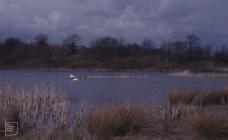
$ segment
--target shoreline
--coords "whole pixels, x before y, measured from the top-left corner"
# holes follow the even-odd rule
[[[49,68],[51,69],[47,68],[0,68],[0,70],[13,71],[13,70],[28,71],[71,71],[86,72],[173,72],[168,70],[164,70],[148,69],[128,69],[124,70],[123,68],[123,70],[107,69],[74,69],[64,68],[60,68],[54,69],[56,68]]]
[[[184,70],[186,71],[172,72],[168,75],[172,76],[187,77],[195,77],[199,78],[214,79],[228,79],[228,72],[218,72],[214,71],[213,73],[213,71],[209,72],[192,72],[188,70]]]
[[[121,70],[113,69],[95,69],[88,69],[80,68],[76,69],[66,68],[1,68],[0,66],[0,70],[13,70],[30,71],[77,71],[94,72],[159,72],[176,73],[180,74],[183,73],[189,73],[193,74],[198,73],[228,73],[228,69],[227,71],[216,71],[211,70],[197,71],[190,69],[175,69],[171,70],[167,69],[119,69]]]
[[[136,69],[116,70],[112,69],[75,69],[61,68],[57,69],[39,68],[0,68],[0,71],[38,71],[57,72],[133,72],[131,73],[137,72],[156,73],[165,73],[169,75],[169,76],[186,77],[207,78],[205,79],[228,79],[228,71],[195,71],[188,69],[181,70],[181,69],[168,70],[164,70],[146,69],[142,70]]]

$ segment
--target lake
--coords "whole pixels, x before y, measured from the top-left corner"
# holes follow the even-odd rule
[[[143,72],[98,72],[76,71],[44,71],[22,70],[0,70],[0,82],[8,81],[12,85],[16,87],[21,86],[28,86],[39,85],[44,82],[54,84],[59,88],[68,92],[72,96],[76,98],[77,103],[84,104],[98,104],[111,101],[116,102],[124,102],[128,101],[133,102],[145,102],[150,101],[154,99],[161,104],[167,104],[167,94],[170,90],[178,88],[193,89],[209,89],[222,88],[228,84],[228,79],[206,79],[194,77],[185,77],[171,76],[167,73]],[[126,75],[130,77],[125,79],[99,79],[87,80],[71,81],[68,76],[72,73],[76,75],[83,76],[83,75],[90,76],[104,77],[111,76],[122,76]]]

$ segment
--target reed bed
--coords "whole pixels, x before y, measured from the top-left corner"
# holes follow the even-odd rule
[[[115,76],[91,76],[81,77],[82,80],[95,80],[100,79],[105,80],[109,80],[114,79],[112,80],[117,79],[147,79],[151,77],[141,75],[140,77],[140,75],[136,76],[132,75],[117,75]]]
[[[199,104],[203,106],[216,105],[220,105],[224,104],[224,100],[223,91],[221,90],[222,91],[218,90],[213,90],[215,91],[203,91],[205,92],[201,94],[198,99],[198,104]]]
[[[168,94],[169,104],[172,105],[179,105],[177,104],[189,105],[193,103],[193,101],[195,98],[199,93],[198,91],[188,91],[180,89],[177,89],[172,91]]]
[[[224,88],[221,93],[224,98],[224,103],[227,104],[228,104],[228,87],[224,87]]]
[[[88,130],[89,134],[90,134],[97,138],[106,140],[116,136],[124,136],[131,133],[141,133],[146,129],[150,128],[153,120],[153,116],[151,112],[149,109],[137,106],[123,105],[108,105],[108,106],[100,108],[92,108],[88,110],[88,113],[84,119],[86,127]]]
[[[20,125],[21,127],[26,128],[41,128],[45,127],[56,128],[62,128],[67,126],[68,124],[68,119],[70,111],[70,103],[65,93],[61,93],[53,86],[49,85],[45,85],[35,86],[37,87],[15,89],[11,88],[9,84],[5,84],[0,86],[0,108],[1,112],[17,112],[19,117]]]
[[[202,73],[196,73],[186,70],[185,71],[175,72],[169,74],[170,76],[174,76],[187,77],[195,77],[209,79],[227,79],[228,77],[228,73],[221,73],[217,72],[219,73],[212,72],[204,73],[206,72]]]
[[[210,109],[194,112],[194,114],[185,121],[185,127],[186,131],[192,139],[205,140],[224,140],[228,138],[228,125],[227,112],[215,110],[210,108]]]
[[[0,121],[14,121],[19,122],[20,132],[18,136],[13,138],[16,140],[30,139],[41,140],[58,140],[62,139],[71,140],[159,140],[157,139],[166,140],[197,140],[223,140],[228,138],[228,120],[226,116],[228,115],[227,106],[228,95],[227,88],[221,90],[201,91],[196,91],[174,90],[169,94],[169,102],[168,106],[160,106],[156,104],[150,104],[112,103],[99,106],[95,106],[83,108],[78,112],[72,108],[72,103],[69,96],[54,86],[45,84],[33,87],[19,88],[15,89],[8,84],[2,84],[0,87]],[[2,137],[0,134],[0,139],[8,140],[12,138]],[[3,129],[4,126],[0,124],[0,129]]]
[[[218,90],[219,89],[213,90],[208,90],[198,91],[180,90],[181,89],[172,90],[168,95],[169,106],[186,105],[196,105],[203,106],[224,105],[228,104],[228,89],[226,88]]]
[[[139,104],[138,105],[126,104],[113,104],[100,107],[96,107],[90,108],[85,116],[84,121],[85,126],[91,136],[95,137],[98,139],[102,139],[106,140],[113,139],[116,137],[124,137],[134,135],[138,135],[142,137],[150,136],[152,139],[153,137],[160,138],[166,138],[174,136],[178,130],[177,126],[179,125],[178,120],[182,120],[184,118],[188,117],[191,113],[191,112],[195,111],[195,108],[191,106],[181,106],[168,108],[164,108],[156,106],[152,106]]]
[[[227,79],[228,77],[228,73],[200,73],[202,74],[198,74],[197,76],[202,78],[215,79]]]

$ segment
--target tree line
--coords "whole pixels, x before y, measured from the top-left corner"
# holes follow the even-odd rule
[[[194,34],[187,35],[185,40],[163,41],[160,45],[156,45],[151,39],[145,39],[140,43],[130,43],[120,39],[113,38],[108,36],[96,39],[86,46],[81,44],[81,38],[76,33],[65,38],[62,42],[62,44],[55,45],[48,43],[48,36],[44,34],[39,34],[34,39],[34,41],[29,43],[14,37],[10,37],[0,42],[0,68],[45,68],[82,69],[95,69],[99,70],[103,69],[112,70],[125,70],[132,69],[155,70],[189,69],[198,70],[208,70],[213,67],[218,66],[226,66],[228,59],[228,50],[226,45],[222,45],[202,44],[200,37]]]

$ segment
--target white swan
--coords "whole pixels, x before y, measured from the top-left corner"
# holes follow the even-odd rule
[[[81,80],[78,78],[76,77],[71,80],[76,81]]]
[[[79,78],[72,74],[70,74],[69,77],[71,80],[76,81],[81,80]]]
[[[75,78],[75,75],[71,74],[70,73],[69,78]]]

